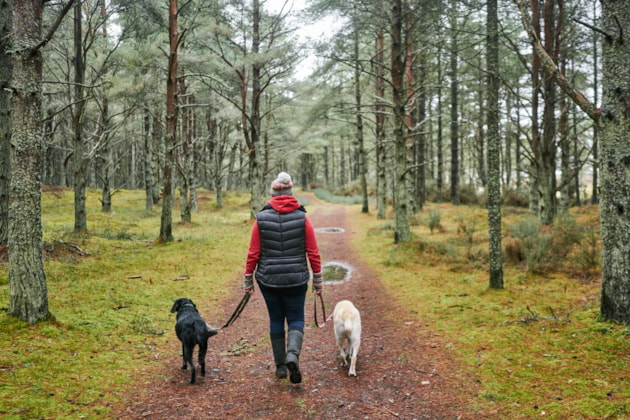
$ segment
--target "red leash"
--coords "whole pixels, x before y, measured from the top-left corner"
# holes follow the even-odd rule
[[[320,328],[321,328],[325,327],[326,323],[332,318],[332,314],[331,316],[327,318],[326,315],[325,306],[322,294],[314,294],[314,320],[316,325]],[[317,300],[318,295],[321,306],[321,312],[323,316],[324,322],[320,325],[318,321]]]

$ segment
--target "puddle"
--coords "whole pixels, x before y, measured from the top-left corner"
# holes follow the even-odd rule
[[[349,280],[350,280],[353,269],[353,267],[347,263],[336,261],[332,261],[323,264],[322,269],[323,273],[324,283],[329,285],[340,284]]]

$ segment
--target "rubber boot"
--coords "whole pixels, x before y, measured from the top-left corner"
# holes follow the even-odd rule
[[[287,356],[286,361],[287,367],[290,373],[290,382],[296,384],[301,383],[302,379],[300,370],[299,369],[299,360],[303,339],[303,332],[299,330],[289,330],[287,344]]]
[[[286,354],[286,350],[285,337],[284,333],[281,334],[272,334],[270,335],[273,354],[274,360],[276,367],[276,371],[275,373],[277,378],[287,378]]]

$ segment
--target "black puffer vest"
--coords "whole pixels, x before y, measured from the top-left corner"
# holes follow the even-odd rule
[[[279,213],[268,204],[257,214],[257,221],[261,239],[261,251],[255,275],[258,282],[265,286],[273,288],[283,288],[303,286],[308,283],[310,276],[307,262],[305,242],[305,209],[301,206],[297,209],[289,213]]]

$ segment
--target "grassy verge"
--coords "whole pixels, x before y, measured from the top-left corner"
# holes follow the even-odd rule
[[[465,369],[473,373],[478,379],[481,391],[472,410],[501,418],[528,419],[536,418],[577,419],[630,418],[630,328],[599,321],[599,297],[601,285],[599,280],[585,280],[557,272],[538,277],[527,273],[522,266],[505,265],[504,290],[488,289],[489,275],[485,269],[483,249],[487,249],[487,223],[484,210],[462,206],[456,208],[446,205],[427,205],[423,214],[439,211],[441,229],[432,231],[426,222],[413,227],[415,241],[402,245],[393,245],[392,220],[376,220],[374,216],[361,214],[358,205],[353,210],[354,247],[378,274],[393,297],[402,301],[423,325],[436,330],[444,338],[445,350],[455,355]],[[521,216],[507,213],[504,217],[504,224],[514,223]],[[597,217],[595,207],[578,217]]]
[[[169,312],[173,301],[180,296],[192,298],[208,322],[216,326],[226,320],[218,319],[222,299],[239,287],[250,232],[249,213],[244,195],[230,194],[226,195],[224,209],[215,209],[213,195],[203,194],[199,201],[199,212],[193,215],[193,224],[178,224],[179,214],[174,212],[174,234],[176,241],[167,245],[154,242],[159,233],[160,207],[149,213],[145,212],[143,194],[138,191],[121,191],[114,196],[114,210],[108,214],[100,212],[97,190],[88,194],[88,235],[78,236],[69,233],[73,226],[73,193],[57,190],[43,194],[43,224],[47,258],[45,264],[50,309],[56,320],[29,326],[6,315],[9,297],[7,263],[0,264],[0,416],[4,418],[87,418],[106,417],[129,389],[148,380],[152,372],[163,365],[164,348],[171,345],[174,315]],[[77,250],[87,252],[89,256],[81,256]]]
[[[88,236],[72,236],[73,193],[55,190],[43,194],[43,220],[49,302],[55,321],[29,326],[6,315],[9,296],[6,262],[0,264],[0,413],[3,418],[107,418],[130,390],[150,380],[161,366],[169,348],[178,348],[172,339],[174,317],[169,311],[175,297],[192,297],[207,320],[216,325],[226,320],[218,319],[222,300],[238,288],[251,226],[246,195],[227,194],[224,209],[215,209],[213,196],[205,193],[199,201],[199,212],[193,215],[193,224],[174,223],[175,243],[155,244],[159,231],[160,209],[145,213],[143,192],[123,190],[114,196],[114,211],[101,214],[97,191],[88,192]],[[424,328],[435,329],[443,339],[445,349],[479,380],[480,392],[472,409],[502,418],[600,419],[605,418],[630,418],[630,328],[598,321],[600,282],[560,272],[534,276],[521,266],[505,265],[505,290],[489,290],[486,270],[487,224],[484,210],[465,206],[427,205],[413,225],[414,241],[404,245],[393,245],[392,220],[376,220],[373,214],[360,214],[360,205],[351,206],[355,249],[381,278],[393,297],[408,307]],[[504,215],[504,225],[516,224],[522,215],[515,212]],[[596,208],[587,208],[576,218],[597,219]],[[90,254],[78,255],[77,248]]]

